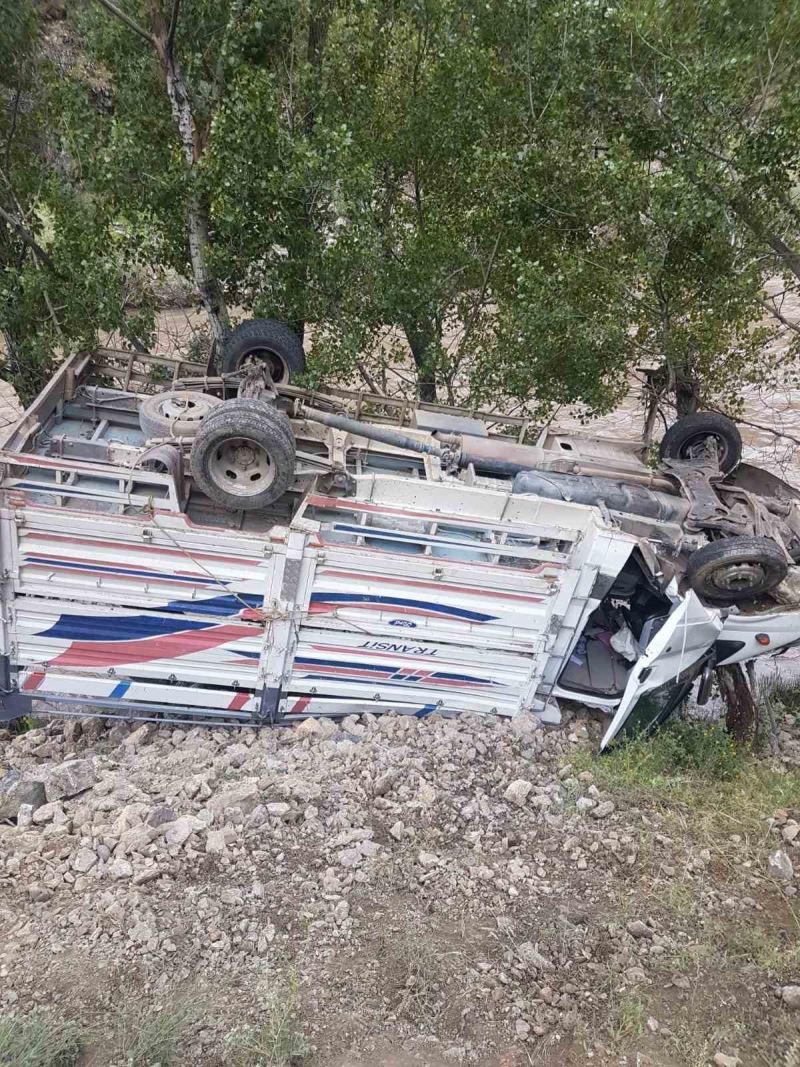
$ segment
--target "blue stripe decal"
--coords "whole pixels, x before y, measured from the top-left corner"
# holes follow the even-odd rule
[[[141,577],[157,579],[165,579],[196,584],[200,580],[215,585],[226,585],[224,581],[203,576],[185,576],[162,572],[106,565],[67,561],[56,558],[32,556],[26,558],[27,563],[52,566],[57,568],[72,569],[113,574],[124,576]]]
[[[124,697],[131,685],[132,682],[126,681],[118,683],[109,695],[110,698],[119,699]]]
[[[193,630],[202,630],[216,625],[215,623],[183,619],[166,619],[153,616],[106,617],[63,614],[48,630],[40,632],[37,636],[73,640],[106,641],[125,641],[166,635]]]
[[[313,593],[310,599],[311,603],[373,604],[398,607],[413,607],[470,621],[483,622],[493,621],[498,617],[458,607],[442,605],[426,601],[371,594],[329,593]]]
[[[302,667],[333,667],[344,671],[354,670],[384,674],[403,680],[408,680],[415,676],[424,675],[425,679],[459,681],[483,685],[496,685],[501,684],[490,679],[447,671],[431,670],[426,664],[415,667],[409,664],[403,665],[345,662],[302,656],[296,656],[295,664]]]
[[[225,617],[234,615],[246,608],[261,608],[263,604],[263,594],[238,593],[203,599],[172,600],[167,605],[153,609],[161,611],[215,615]]]

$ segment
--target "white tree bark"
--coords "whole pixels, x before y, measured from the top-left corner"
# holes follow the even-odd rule
[[[207,211],[196,185],[196,170],[198,155],[196,129],[187,87],[179,62],[168,40],[157,38],[157,46],[164,68],[167,93],[178,131],[191,185],[187,206],[187,234],[193,277],[209,320],[217,351],[221,351],[229,328],[229,317],[219,280],[209,272],[207,257],[209,240]]]
[[[208,317],[216,349],[221,352],[229,327],[229,316],[219,280],[209,270],[207,257],[209,242],[208,209],[197,186],[196,176],[200,150],[188,88],[174,48],[180,0],[173,0],[170,20],[168,25],[159,2],[151,5],[151,22],[153,32],[141,25],[118,7],[114,0],[97,0],[107,11],[122,22],[154,48],[158,55],[164,72],[167,93],[178,131],[190,182],[186,221],[189,252],[194,281]]]

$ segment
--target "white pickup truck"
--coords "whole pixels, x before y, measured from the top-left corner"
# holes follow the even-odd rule
[[[106,349],[69,358],[17,424],[0,432],[0,721],[23,715],[33,699],[57,702],[62,714],[91,704],[128,719],[257,724],[366,712],[530,714],[557,723],[564,700],[599,707],[611,716],[603,747],[625,732],[655,728],[682,702],[697,679],[707,692],[713,667],[777,652],[800,640],[800,611],[791,605],[791,569],[800,554],[799,494],[785,482],[740,462],[741,443],[734,425],[716,414],[691,416],[667,432],[657,463],[647,463],[642,445],[546,431],[529,444],[527,422],[341,390],[318,393],[291,385],[290,375],[302,369],[302,351],[286,330],[268,319],[239,328],[218,377],[196,364]]]

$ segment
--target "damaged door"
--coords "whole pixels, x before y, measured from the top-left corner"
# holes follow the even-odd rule
[[[622,734],[630,735],[650,732],[664,722],[683,700],[710,657],[722,624],[720,610],[705,606],[693,591],[689,591],[679,601],[647,645],[646,649],[633,666],[621,701],[599,747],[604,749]]]

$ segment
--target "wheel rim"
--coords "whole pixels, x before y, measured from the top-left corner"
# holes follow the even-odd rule
[[[288,367],[283,358],[277,353],[267,347],[255,347],[246,352],[241,361],[240,366],[255,363],[266,363],[274,384],[280,384],[288,379]]]
[[[720,593],[741,595],[758,591],[763,588],[766,577],[766,573],[762,564],[753,560],[742,560],[733,563],[729,563],[713,572],[711,579],[712,584]]]
[[[728,456],[728,446],[724,438],[708,431],[701,431],[687,439],[681,448],[681,458],[687,460],[697,460],[702,459],[706,444],[710,440],[712,441],[717,453],[718,465],[723,468]]]
[[[271,486],[275,479],[276,469],[269,452],[254,439],[243,437],[225,439],[216,449],[210,459],[209,466],[209,474],[216,484],[227,492],[235,496],[247,498],[259,495]]]
[[[200,421],[210,407],[199,402],[194,398],[186,397],[167,396],[159,403],[159,415],[170,420],[193,421]]]

